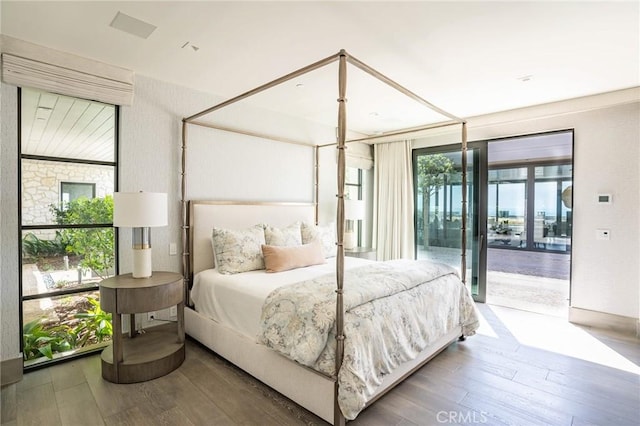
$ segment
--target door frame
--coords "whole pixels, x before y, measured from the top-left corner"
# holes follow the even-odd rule
[[[467,265],[471,263],[471,279],[477,278],[477,293],[472,295],[475,302],[486,303],[487,279],[487,260],[488,252],[487,235],[488,213],[488,174],[489,170],[488,155],[489,144],[493,142],[563,133],[571,133],[571,149],[572,185],[575,186],[574,174],[575,164],[575,128],[557,130],[531,133],[521,135],[501,137],[468,142],[467,147],[467,154],[472,156],[473,172],[471,197],[468,201],[468,214],[471,215],[472,220],[468,222],[467,237],[467,246],[472,248],[471,262],[467,261]],[[416,164],[418,155],[461,152],[462,144],[443,145],[413,149],[412,153],[414,182],[417,182],[417,173]],[[561,163],[565,160],[553,159],[544,159],[546,160],[524,162],[517,164],[551,165]],[[572,283],[570,265],[569,278],[569,305],[571,305]],[[532,183],[528,181],[534,177],[528,177],[527,187],[530,192],[533,188]],[[417,254],[417,232],[414,232],[414,245]],[[417,202],[417,185],[414,185],[414,202]],[[414,225],[417,230],[417,215],[414,213]],[[569,253],[571,266],[573,258],[573,250]],[[528,203],[527,208],[533,210],[533,203]],[[572,241],[574,233],[572,229]],[[528,233],[533,231],[528,229]]]
[[[471,284],[465,282],[471,290],[477,282],[477,292],[471,291],[474,301],[482,303],[486,302],[486,285],[487,261],[486,240],[487,210],[486,183],[488,178],[487,161],[487,140],[467,143],[467,155],[471,155],[472,160],[468,164],[473,165],[471,179],[467,181],[472,184],[471,196],[467,200],[468,205],[467,214],[471,216],[471,220],[467,222],[467,250],[471,247],[471,256],[467,256],[467,266],[471,264],[471,274],[466,274],[471,280]],[[414,182],[417,182],[417,157],[423,155],[451,153],[461,153],[462,144],[445,145],[413,149],[412,155],[413,175]],[[418,234],[414,231],[414,239],[415,255],[417,258]],[[414,184],[414,205],[417,206],[418,188]],[[418,216],[414,206],[414,227],[417,231]]]

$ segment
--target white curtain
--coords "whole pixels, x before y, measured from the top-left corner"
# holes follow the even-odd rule
[[[387,260],[401,258],[413,259],[415,251],[414,244],[414,217],[412,155],[412,144],[410,140],[399,142],[374,144],[375,163],[374,172],[374,241],[376,241],[377,255],[377,260]]]

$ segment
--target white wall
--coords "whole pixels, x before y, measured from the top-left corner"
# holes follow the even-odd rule
[[[640,107],[637,94],[633,94],[635,102],[614,106],[608,106],[604,95],[604,106],[598,107],[598,98],[592,97],[519,110],[469,120],[469,141],[495,138],[564,129],[574,129],[574,204],[572,255],[572,307],[618,315],[638,319],[640,303],[640,163]],[[441,133],[415,141],[415,147],[433,146],[460,142],[458,131],[454,133]],[[604,206],[596,203],[598,193],[610,193],[613,197],[613,204]],[[611,241],[596,241],[596,230],[600,228],[611,230]]]
[[[17,179],[18,175],[17,166],[17,88],[3,84],[0,88],[0,179],[2,183],[0,187],[0,322],[1,326],[0,341],[0,361],[20,357],[19,350],[20,339],[19,326],[18,251]]]
[[[202,199],[213,198],[223,200],[238,200],[308,202],[313,202],[313,181],[314,147],[279,142],[197,126],[188,126],[187,151],[187,199]]]

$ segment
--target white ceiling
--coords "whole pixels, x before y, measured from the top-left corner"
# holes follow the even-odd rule
[[[452,2],[347,2],[272,2],[152,1],[130,2],[101,1],[61,2],[3,1],[2,6],[2,34],[131,69],[137,73],[210,93],[225,100],[333,54],[342,49],[451,114],[466,117],[640,86],[640,2],[623,2]],[[370,90],[366,84],[350,78],[347,93],[351,129],[367,135],[432,121],[432,117],[413,113],[410,105],[394,103],[393,94]],[[250,99],[253,105],[318,122],[325,120],[321,110],[335,122],[336,81],[320,72],[317,79],[299,78],[272,94]],[[109,26],[118,11],[158,27],[146,40]],[[319,92],[327,95],[332,104],[320,107],[309,94]],[[186,116],[199,111],[185,111]]]

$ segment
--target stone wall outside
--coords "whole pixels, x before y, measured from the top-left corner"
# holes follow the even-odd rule
[[[114,167],[110,166],[92,165],[23,159],[22,164],[22,225],[35,225],[54,224],[54,217],[50,209],[51,205],[60,205],[61,182],[87,183],[95,184],[95,197],[101,198],[114,193]],[[56,232],[51,230],[43,230],[39,231],[30,231],[40,238],[51,238]]]

